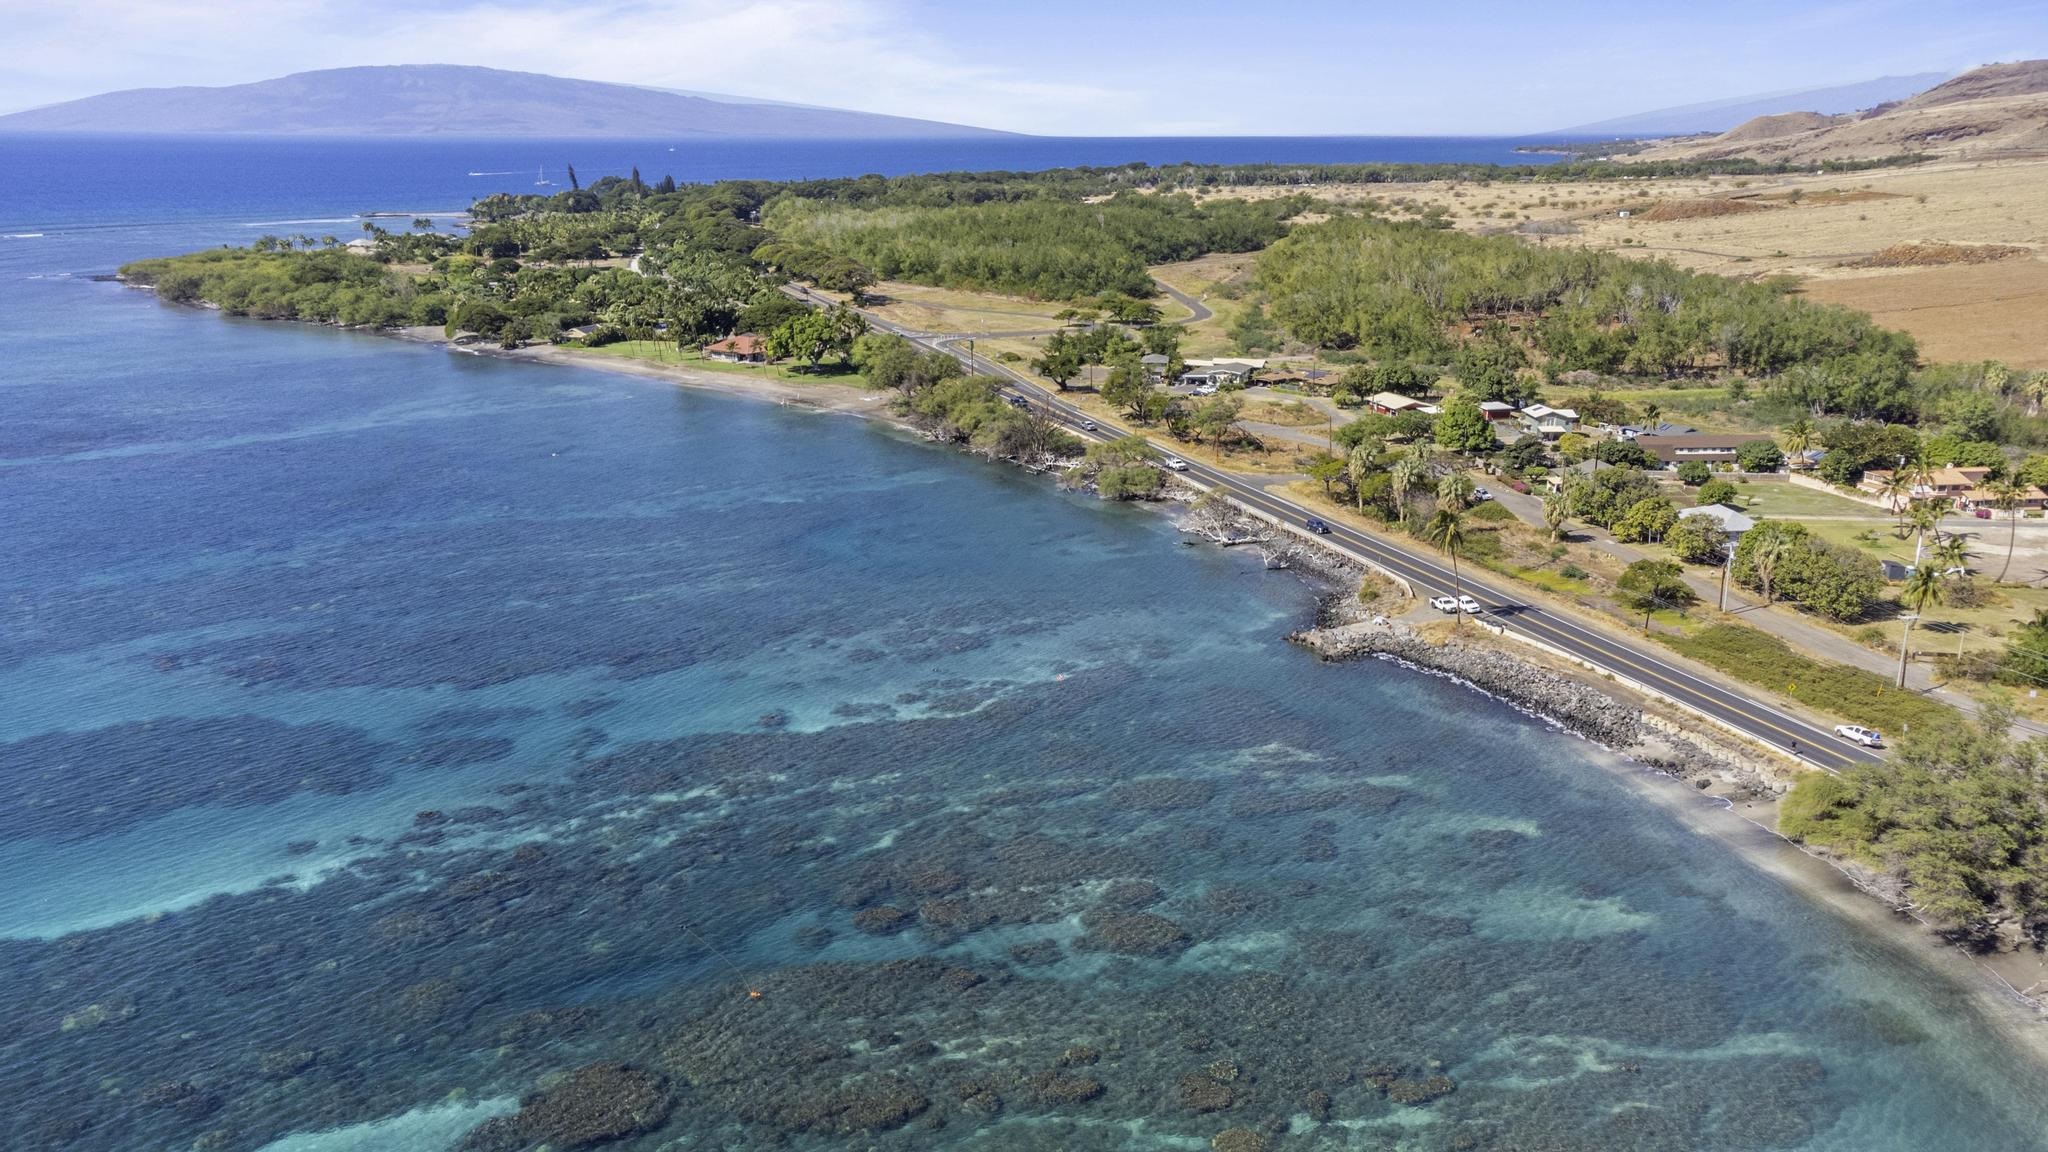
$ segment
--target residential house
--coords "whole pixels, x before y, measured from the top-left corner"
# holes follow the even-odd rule
[[[1606,431],[1615,439],[1634,440],[1643,435],[1662,436],[1693,435],[1698,431],[1694,427],[1661,421],[1654,425],[1644,426],[1627,425],[1603,426],[1601,430]]]
[[[1908,494],[1900,502],[1911,502],[1931,499],[1947,499],[1959,510],[1968,511],[1980,506],[1994,506],[1995,498],[1987,485],[1992,468],[1981,466],[1945,466],[1936,469],[1913,484]],[[1879,469],[1865,472],[1858,484],[1859,489],[1869,494],[1885,498],[1894,470]],[[2029,509],[2040,509],[2048,499],[2039,488],[2024,487],[2020,506]]]
[[[1719,525],[1731,541],[1737,539],[1756,525],[1756,521],[1744,513],[1726,504],[1709,504],[1681,510],[1678,515],[1682,518],[1699,517],[1711,519]]]
[[[1140,364],[1149,382],[1163,382],[1171,360],[1166,354],[1151,353],[1140,356]]]
[[[1579,416],[1575,410],[1554,408],[1541,404],[1533,404],[1519,410],[1517,415],[1524,430],[1541,436],[1547,440],[1553,440],[1578,429]]]
[[[1499,401],[1482,401],[1478,406],[1484,418],[1490,422],[1500,422],[1512,419],[1515,412],[1514,405]]]
[[[764,341],[758,335],[749,333],[735,335],[706,345],[703,350],[706,359],[734,363],[765,363],[767,358]]]
[[[1366,406],[1373,412],[1384,415],[1390,415],[1400,412],[1412,410],[1419,410],[1429,407],[1425,401],[1391,392],[1380,392],[1366,399]]]
[[[1655,456],[1662,466],[1669,468],[1692,461],[1714,464],[1731,464],[1736,460],[1740,447],[1745,444],[1772,440],[1771,436],[1763,434],[1692,433],[1673,435],[1641,435],[1635,438],[1635,445]]]
[[[1263,360],[1232,361],[1200,360],[1187,360],[1185,370],[1179,379],[1182,384],[1203,385],[1246,384],[1267,363]]]
[[[1975,487],[1966,492],[1958,499],[1957,508],[1963,511],[1973,511],[1980,508],[1997,509],[1996,495],[1987,487]],[[2016,505],[2018,511],[2039,511],[2048,510],[2048,493],[2039,487],[2030,485],[2021,485]]]
[[[1587,458],[1560,470],[1551,472],[1544,478],[1548,487],[1554,491],[1562,490],[1574,480],[1590,476],[1595,472],[1605,467],[1614,467],[1594,458]]]

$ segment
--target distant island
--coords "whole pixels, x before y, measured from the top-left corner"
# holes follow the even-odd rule
[[[204,134],[370,136],[851,138],[856,139],[980,137],[1012,135],[988,129],[926,120],[468,66],[404,65],[355,67],[304,72],[253,83],[221,87],[194,86],[124,90],[0,116],[0,133]]]

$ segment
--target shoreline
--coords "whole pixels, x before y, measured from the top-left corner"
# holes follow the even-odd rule
[[[889,394],[836,383],[801,384],[775,378],[655,363],[618,357],[592,356],[564,346],[530,345],[509,349],[483,344],[465,344],[448,337],[437,326],[391,329],[349,329],[418,344],[444,347],[448,352],[595,370],[669,382],[678,386],[772,400],[782,405],[807,407],[826,412],[841,412],[911,428],[888,411]]]
[[[1965,983],[1965,988],[2013,1025],[2011,1036],[2048,1065],[2048,1033],[2038,1028],[2048,1017],[2042,959],[2025,952],[1975,953],[1940,938],[1887,891],[1884,879],[1854,863],[1785,838],[1776,828],[1776,804],[1799,770],[1638,694],[1590,682],[1584,670],[1566,669],[1491,645],[1482,638],[1438,637],[1385,618],[1325,624],[1290,634],[1287,638],[1333,663],[1373,657],[1450,680],[1581,739],[1659,782],[1646,794],[1795,892],[1870,930],[1932,968]],[[1687,792],[1710,798],[1740,825],[1713,828],[1723,820],[1680,800]],[[1770,852],[1742,843],[1736,834],[1763,833]]]
[[[1289,570],[1324,587],[1325,595],[1316,620],[1286,638],[1333,662],[1372,656],[1455,681],[1539,721],[1579,736],[1608,755],[1659,777],[1668,786],[1657,790],[1695,828],[1702,813],[1677,805],[1673,785],[1716,798],[1740,823],[1729,828],[1705,828],[1717,841],[1812,902],[1875,932],[1944,977],[1954,979],[2011,1027],[2009,1035],[2048,1068],[2048,1033],[2040,1030],[2048,1004],[2031,994],[2048,987],[2048,966],[2022,953],[1975,954],[1943,941],[1884,895],[1867,872],[1784,838],[1775,828],[1775,804],[1792,777],[1775,759],[1666,706],[1610,683],[1595,683],[1585,668],[1559,668],[1536,652],[1514,652],[1455,639],[1439,644],[1403,623],[1376,624],[1373,609],[1353,594],[1366,571],[1341,552],[1294,545]],[[880,421],[896,429],[916,431],[888,409],[888,394],[832,384],[804,385],[771,378],[584,355],[550,344],[513,349],[461,344],[436,327],[392,329],[340,328],[471,355],[608,372]],[[1735,831],[1768,833],[1771,842],[1815,867],[1794,869],[1769,861],[1736,840]],[[1767,821],[1744,813],[1759,801],[1773,805]]]

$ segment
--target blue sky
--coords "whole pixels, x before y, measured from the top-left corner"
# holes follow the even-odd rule
[[[1045,0],[1029,4],[876,0],[211,0],[203,4],[156,0],[0,0],[0,27],[7,28],[0,111],[131,87],[245,82],[305,69],[379,63],[470,63],[597,79],[767,97],[1051,134],[1505,134],[1535,132],[1676,104],[2048,56],[2048,0],[1879,0],[1827,3],[1698,0],[1684,4],[1313,1],[1249,4],[1219,0]]]

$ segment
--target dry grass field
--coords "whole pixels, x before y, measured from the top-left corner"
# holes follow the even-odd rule
[[[1963,265],[1905,270],[1879,275],[1819,279],[1809,282],[1805,292],[1811,298],[1868,312],[1881,324],[1913,333],[1925,358],[1932,360],[1996,359],[2018,368],[2048,369],[2048,261],[2037,257],[1979,265]]]
[[[869,306],[869,311],[916,331],[942,333],[1029,331],[1056,328],[1061,323],[1053,317],[1067,304],[991,294],[959,291],[885,280],[870,291],[887,303]],[[1163,311],[1185,313],[1170,301],[1162,301]],[[840,294],[820,293],[839,300]]]
[[[1220,191],[1214,195],[1265,197],[1301,190],[1338,203],[1372,204],[1393,218],[1419,218],[1434,209],[1462,232],[1520,231],[1533,243],[1578,245],[1672,261],[1692,269],[1737,277],[1797,276],[1813,298],[1872,311],[1882,321],[1913,333],[1930,359],[2000,359],[2019,367],[2048,369],[2048,158],[1991,161],[1944,161],[1908,168],[1779,177],[1712,177],[1600,181],[1581,184],[1478,184],[1442,181],[1403,185],[1326,185],[1303,189],[1264,188]],[[2018,249],[1983,263],[1890,267],[1904,245],[1937,252],[1940,245]]]

